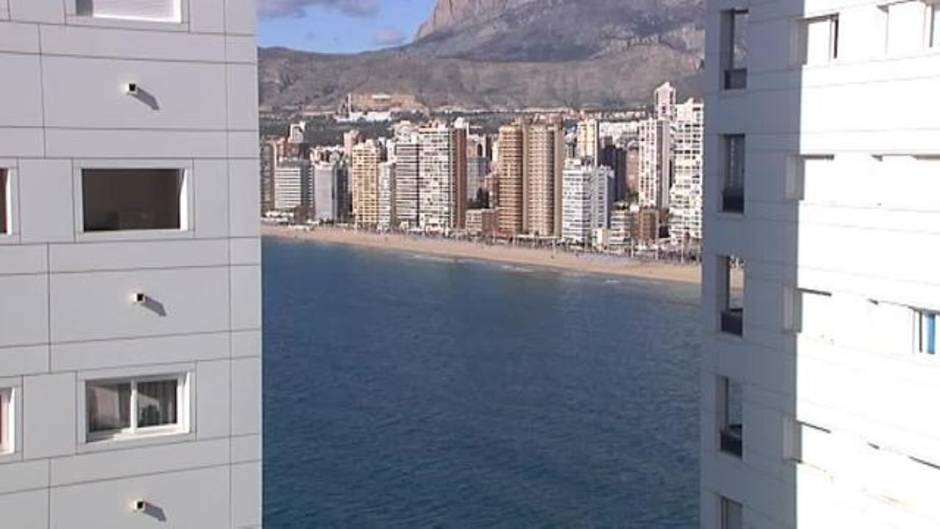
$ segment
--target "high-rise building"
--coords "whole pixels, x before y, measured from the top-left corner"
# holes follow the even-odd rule
[[[614,172],[614,178],[612,184],[612,192],[610,197],[611,203],[626,200],[628,193],[627,173],[628,155],[626,150],[614,144],[609,144],[602,147],[601,154],[600,165],[611,168]]]
[[[561,237],[561,206],[562,178],[565,156],[565,143],[564,132],[559,122],[530,124],[525,130],[525,151],[524,162],[525,202],[523,223],[527,234],[542,237]]]
[[[254,1],[161,0],[125,2],[98,0],[16,0],[0,3],[0,152],[0,473],[0,525],[6,529],[173,527],[215,529],[262,527],[261,282],[258,117]]]
[[[378,229],[386,231],[392,229],[397,226],[395,208],[396,204],[395,199],[395,163],[391,162],[384,162],[379,164],[378,173],[378,220],[377,225]]]
[[[520,123],[499,128],[497,174],[497,190],[496,194],[498,209],[498,230],[501,235],[509,237],[518,235],[523,233],[524,202],[525,196],[524,190],[525,150],[525,126]]]
[[[363,141],[363,137],[360,131],[356,129],[353,129],[343,134],[343,144],[344,152],[347,158],[351,158],[354,147]]]
[[[580,159],[590,159],[597,163],[600,161],[600,124],[598,120],[594,119],[587,119],[579,122],[577,128],[576,153],[576,157]]]
[[[673,244],[699,243],[702,237],[702,188],[704,137],[704,107],[702,103],[690,100],[677,106],[677,113],[673,128],[673,156],[674,178],[670,192],[669,209],[669,231]]]
[[[633,140],[626,145],[626,193],[625,200],[630,201],[638,198],[639,191],[640,159],[639,141]]]
[[[939,232],[935,221],[940,197],[940,108],[930,103],[940,91],[938,5],[930,2],[772,0],[768,2],[708,2],[708,22],[704,270],[701,518],[703,528],[821,528],[826,527],[926,529],[940,527],[940,508],[935,491],[940,484],[940,422],[936,421],[940,303],[937,267]]]
[[[669,192],[671,185],[673,170],[672,141],[672,125],[670,121],[651,118],[640,122],[638,144],[638,168],[639,172],[638,183],[639,203],[641,207],[664,209],[669,209]]]
[[[654,95],[654,119],[669,121],[675,119],[676,113],[677,95],[677,91],[670,82],[666,82],[656,89]]]
[[[376,141],[371,139],[355,145],[352,150],[350,173],[350,181],[352,204],[352,212],[356,225],[364,227],[376,227],[379,219],[379,192],[378,188],[379,166],[383,158],[382,146]]]
[[[395,195],[397,220],[401,227],[405,229],[417,228],[419,224],[419,213],[420,209],[419,194],[420,170],[420,143],[416,134],[405,138],[400,138],[395,145],[395,175],[396,191]]]
[[[463,217],[466,210],[466,131],[462,129],[455,129],[443,124],[433,124],[421,128],[419,132],[420,149],[418,194],[419,198],[419,226],[426,231],[440,232],[462,227],[465,220],[458,220],[458,216]]]
[[[284,159],[279,161],[275,169],[275,209],[283,212],[309,209],[312,203],[311,163],[307,160],[295,159]]]
[[[314,219],[323,222],[335,222],[338,217],[339,204],[338,181],[339,168],[336,162],[317,162],[312,166],[314,199]]]
[[[610,182],[613,178],[613,172],[609,167],[598,166],[589,158],[583,159],[570,159],[566,161],[563,174],[562,219],[562,236],[565,240],[586,246],[591,244],[594,230],[608,227],[608,203]]]
[[[262,215],[275,209],[275,181],[274,176],[277,160],[277,147],[275,142],[268,140],[262,140],[260,147],[260,195],[261,213]]]

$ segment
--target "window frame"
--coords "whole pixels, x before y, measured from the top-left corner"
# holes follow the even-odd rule
[[[915,309],[915,352],[920,356],[931,357],[937,357],[940,353],[940,311],[936,311],[925,309]]]
[[[749,9],[745,7],[735,7],[721,11],[722,16],[721,55],[721,68],[722,72],[721,87],[723,91],[746,90],[748,69],[746,59],[744,65],[739,68],[737,64],[736,47],[739,32],[738,21],[739,16],[749,16]]]
[[[158,29],[164,31],[189,31],[189,0],[176,0],[178,8],[178,19],[166,19],[123,17],[111,17],[80,14],[78,8],[78,0],[66,0],[66,22],[71,25],[94,26],[137,29]]]
[[[737,459],[743,459],[744,429],[744,385],[727,376],[719,375],[717,383],[718,400],[716,420],[718,443],[718,452]],[[732,397],[734,393],[733,388],[738,387],[739,404],[740,408],[740,424],[733,422]],[[725,447],[727,437],[730,444],[737,440],[738,447],[730,446],[727,450]],[[738,426],[738,432],[734,431],[734,426]]]
[[[0,388],[0,459],[8,457],[16,453],[17,449],[17,419],[19,414],[17,412],[17,388],[12,386],[2,385]]]
[[[77,160],[73,170],[73,185],[75,234],[78,241],[148,240],[163,239],[190,239],[195,237],[195,180],[196,176],[193,160],[168,159],[163,161],[151,160],[131,160]],[[151,170],[157,169],[180,170],[183,180],[179,205],[180,217],[180,229],[151,229],[104,231],[84,231],[84,206],[83,171],[96,169]]]
[[[17,170],[15,162],[11,160],[0,159],[0,172],[3,176],[0,180],[0,193],[4,193],[5,203],[5,211],[0,211],[0,214],[6,215],[6,230],[0,233],[0,245],[5,244],[13,244],[18,242],[19,227],[18,196],[18,185]]]
[[[166,372],[160,372],[137,375],[92,376],[83,380],[78,389],[81,406],[79,407],[80,421],[80,439],[85,446],[106,445],[113,442],[123,442],[159,439],[192,434],[193,396],[194,395],[193,370],[173,370]],[[131,384],[130,413],[130,427],[121,429],[97,432],[91,432],[87,394],[89,386],[98,384]],[[137,385],[144,382],[177,380],[177,401],[176,405],[177,421],[173,424],[139,428]]]
[[[940,49],[940,1],[935,0],[926,2],[926,48],[929,50],[936,49]]]
[[[720,529],[744,529],[744,505],[741,503],[724,496],[719,496],[719,507],[718,512]],[[731,509],[732,507],[736,508],[740,517],[740,523],[739,527],[733,527],[730,522],[731,516]]]
[[[840,14],[836,12],[831,12],[802,17],[797,19],[796,43],[795,50],[796,54],[794,63],[802,67],[817,67],[832,64],[840,59],[840,43],[841,25]],[[811,56],[809,42],[811,23],[825,21],[829,21],[828,36],[828,49],[825,61],[810,61]]]

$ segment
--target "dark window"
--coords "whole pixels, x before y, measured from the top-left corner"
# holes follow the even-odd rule
[[[748,25],[749,17],[749,11],[745,9],[735,9],[723,12],[723,35],[724,39],[722,43],[723,65],[722,63],[724,90],[740,89],[745,89],[747,85]]]
[[[9,225],[8,218],[8,196],[9,192],[7,172],[3,169],[0,169],[0,235],[8,234]]]
[[[719,439],[721,452],[740,458],[743,454],[743,391],[741,385],[725,377],[719,377]]]
[[[738,336],[743,336],[745,269],[744,261],[734,256],[722,257],[720,261],[721,275],[719,279],[720,295],[719,303],[720,317],[720,328],[721,332]]]
[[[182,214],[184,190],[184,171],[177,169],[83,169],[82,174],[83,212],[84,232],[93,232],[133,230],[164,230],[183,229]]]
[[[725,135],[723,139],[724,154],[723,181],[721,211],[726,212],[743,214],[745,207],[745,182],[746,160],[746,144],[745,135]]]

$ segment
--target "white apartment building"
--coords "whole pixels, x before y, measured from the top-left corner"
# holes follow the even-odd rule
[[[606,166],[597,166],[591,158],[567,159],[563,170],[562,210],[562,239],[573,243],[586,246],[591,244],[594,232],[599,229],[607,228],[608,208],[608,191],[615,172]]]
[[[395,163],[391,162],[381,162],[378,168],[378,218],[377,229],[386,231],[396,227],[395,202]]]
[[[259,233],[259,165],[255,28],[255,4],[249,0],[160,0],[125,2],[110,0],[5,0],[0,3],[0,67],[5,81],[0,95],[0,349],[0,526],[12,529],[113,529],[144,528],[255,529],[261,527],[261,257]]]
[[[935,406],[940,397],[937,320],[940,313],[940,287],[936,265],[940,247],[940,106],[933,103],[940,92],[940,16],[937,3],[917,1],[822,0],[708,1],[705,198],[704,315],[708,331],[704,344],[702,422],[702,528],[789,528],[915,529],[940,527],[940,427]],[[743,281],[729,287],[730,270],[743,273]]]
[[[418,228],[420,206],[418,198],[420,175],[420,145],[418,137],[414,134],[406,137],[398,137],[395,147],[395,173],[396,191],[395,195],[396,207],[396,215],[401,227],[405,229]]]
[[[452,139],[453,130],[445,124],[424,126],[419,130],[420,154],[419,158],[418,207],[418,221],[421,229],[434,232],[443,232],[456,226],[456,210],[455,206],[456,188],[456,155]]]
[[[638,182],[639,203],[641,207],[650,208],[667,209],[669,205],[669,199],[673,170],[672,139],[671,121],[662,119],[650,118],[640,122],[638,133],[638,155],[639,159],[638,168],[639,173]]]
[[[315,220],[326,222],[336,222],[339,207],[338,200],[338,164],[334,162],[317,162],[312,168],[313,189],[314,197],[313,203]]]
[[[698,243],[702,238],[702,191],[704,136],[704,107],[702,103],[690,100],[676,106],[676,118],[672,128],[673,160],[674,179],[670,190],[669,209],[669,229],[671,241],[675,244]]]
[[[292,211],[296,208],[309,206],[311,201],[312,186],[311,177],[311,165],[308,160],[294,159],[281,159],[276,162],[274,173],[274,195],[275,209],[279,211]]]

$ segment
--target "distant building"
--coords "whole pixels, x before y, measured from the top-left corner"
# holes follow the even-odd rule
[[[588,158],[592,160],[596,163],[600,161],[600,123],[595,119],[587,119],[578,123],[577,130],[576,157],[580,159]]]
[[[497,233],[498,223],[498,215],[496,209],[469,209],[466,213],[466,230],[469,234],[479,236],[493,236]]]
[[[525,130],[525,164],[524,173],[525,195],[524,224],[526,233],[540,237],[561,237],[561,209],[562,175],[564,169],[565,151],[564,132],[559,122],[531,124]]]
[[[363,141],[362,133],[357,129],[353,129],[343,134],[343,143],[344,153],[347,158],[352,157],[352,152],[354,147]]]
[[[301,159],[284,159],[279,162],[275,170],[275,209],[279,211],[294,211],[309,208],[312,200],[311,192],[312,188],[310,176],[310,161]]]
[[[414,134],[403,138],[399,138],[395,146],[395,177],[396,191],[395,195],[397,219],[400,227],[406,229],[418,228],[420,207],[419,196],[420,166],[420,144],[418,136]]]
[[[654,104],[655,108],[654,119],[666,121],[672,121],[676,115],[677,91],[670,82],[666,82],[658,87],[655,91],[654,96]]]
[[[609,197],[612,205],[613,202],[626,200],[628,194],[627,171],[627,151],[619,146],[612,144],[607,144],[601,150],[601,157],[598,164],[604,166],[611,168],[614,172],[614,176],[612,182],[612,192]]]
[[[366,227],[376,227],[378,223],[379,208],[378,203],[378,187],[379,165],[383,157],[382,147],[374,140],[368,140],[353,147],[351,161],[350,177],[352,196],[352,212],[357,226]]]
[[[338,164],[330,162],[318,162],[313,165],[314,219],[323,222],[334,222],[338,220],[339,203],[338,182],[339,171]]]
[[[518,124],[500,127],[498,141],[497,184],[496,201],[498,205],[498,229],[501,235],[511,237],[523,233],[525,134],[524,125]]]
[[[260,147],[260,202],[262,215],[275,209],[275,172],[277,157],[277,147],[275,142],[268,140],[262,140]]]
[[[670,191],[669,210],[669,232],[673,244],[696,243],[702,240],[703,189],[702,184],[703,175],[704,127],[704,107],[702,103],[690,100],[677,106],[677,113],[673,128],[674,180]]]
[[[626,195],[623,200],[631,200],[632,197],[638,196],[639,190],[640,166],[640,152],[639,143],[636,139],[628,143],[626,147]]]
[[[672,177],[672,126],[671,121],[661,119],[651,118],[640,123],[638,145],[639,176],[638,180],[639,206],[649,208],[667,209]]]
[[[302,121],[297,123],[293,123],[289,125],[288,143],[293,144],[302,144],[306,143],[305,137],[306,133],[306,121]]]
[[[595,165],[594,161],[589,158],[566,160],[563,176],[562,211],[562,237],[567,241],[587,246],[591,243],[595,230],[607,227],[608,211],[608,193],[614,170],[607,167]]]
[[[390,230],[396,227],[395,176],[395,163],[389,162],[382,162],[378,168],[378,218],[377,225],[378,229],[385,231]]]
[[[490,163],[488,159],[484,157],[470,157],[467,162],[467,196],[468,200],[473,200],[484,185],[484,180],[489,173]]]
[[[455,131],[443,123],[422,127],[419,132],[420,149],[418,194],[419,202],[418,220],[420,228],[427,231],[443,232],[456,227],[458,183],[458,157]],[[465,152],[465,142],[463,148]]]

